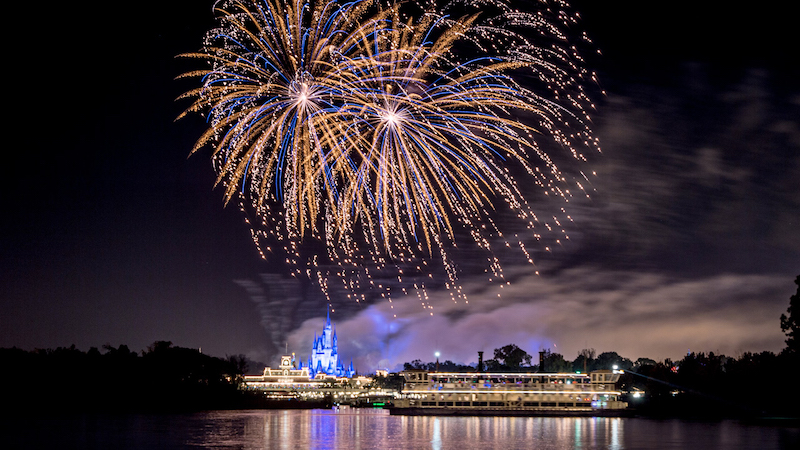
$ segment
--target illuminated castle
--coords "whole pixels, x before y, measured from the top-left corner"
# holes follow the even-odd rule
[[[311,379],[320,376],[326,376],[345,377],[350,378],[355,376],[355,372],[351,361],[349,367],[345,368],[339,357],[338,351],[337,338],[336,334],[332,327],[330,319],[330,312],[328,312],[326,324],[321,335],[315,338],[312,351],[311,356],[308,362],[308,368]]]

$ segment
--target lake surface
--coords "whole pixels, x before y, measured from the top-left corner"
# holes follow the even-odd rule
[[[424,417],[390,416],[386,411],[348,409],[343,410],[271,410],[215,411],[187,414],[159,414],[84,415],[72,417],[21,417],[3,420],[0,426],[0,448],[117,449],[376,449],[455,449],[459,450],[514,449],[754,449],[800,449],[800,428],[754,425],[736,421],[701,422],[631,418],[478,417]]]

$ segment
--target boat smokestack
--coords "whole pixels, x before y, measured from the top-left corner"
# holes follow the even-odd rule
[[[483,351],[478,351],[478,361],[477,372],[482,373],[483,371]]]

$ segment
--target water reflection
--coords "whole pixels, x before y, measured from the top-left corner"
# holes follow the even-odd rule
[[[80,415],[57,418],[46,415],[8,418],[0,422],[0,448],[116,449],[160,448],[165,449],[297,449],[391,449],[484,450],[488,448],[587,449],[659,448],[702,449],[714,448],[767,450],[800,447],[800,427],[760,426],[736,421],[702,422],[629,418],[481,417],[418,417],[390,416],[384,411],[365,410],[257,411],[216,411],[194,414],[158,414]]]
[[[431,446],[432,450],[441,450],[441,446],[442,442],[441,437],[441,432],[440,421],[438,417],[435,417],[433,420],[434,427],[433,428],[433,437],[431,441]]]
[[[223,448],[236,442],[235,448],[318,449],[343,449],[354,450],[378,448],[427,449],[439,450],[451,448],[463,449],[544,447],[551,448],[598,448],[621,449],[624,441],[624,421],[618,418],[493,417],[423,417],[389,416],[386,411],[352,409],[337,411],[318,410],[308,411],[238,411],[209,413],[204,420],[209,424],[189,443],[193,446]]]

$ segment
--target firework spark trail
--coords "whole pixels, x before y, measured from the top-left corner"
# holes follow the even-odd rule
[[[211,68],[186,74],[201,78],[202,86],[183,95],[196,99],[185,113],[206,113],[209,126],[192,151],[212,144],[214,165],[228,201],[237,196],[244,211],[254,211],[250,225],[262,256],[278,243],[296,274],[315,279],[328,296],[328,276],[337,276],[358,301],[366,288],[391,301],[391,288],[383,281],[392,278],[415,287],[422,306],[428,308],[425,275],[432,258],[442,263],[454,299],[465,299],[457,282],[458,270],[450,255],[461,229],[485,252],[493,279],[503,280],[501,261],[492,253],[490,239],[500,238],[511,247],[493,217],[503,202],[533,231],[539,222],[510,167],[517,165],[525,176],[548,193],[570,200],[569,181],[536,139],[549,138],[567,150],[578,161],[586,160],[580,148],[597,146],[587,125],[589,100],[581,83],[594,76],[581,67],[582,59],[564,32],[576,19],[564,13],[565,3],[542,0],[537,12],[519,12],[500,0],[457,2],[440,9],[398,3],[383,5],[364,0],[341,4],[335,1],[223,0],[217,5],[221,25],[208,33],[202,51],[184,56],[206,60]],[[538,83],[535,91],[517,80],[523,72]],[[322,242],[326,251],[308,250],[308,241]],[[534,262],[522,239],[516,238],[528,262]],[[461,16],[446,14],[453,7]]]

